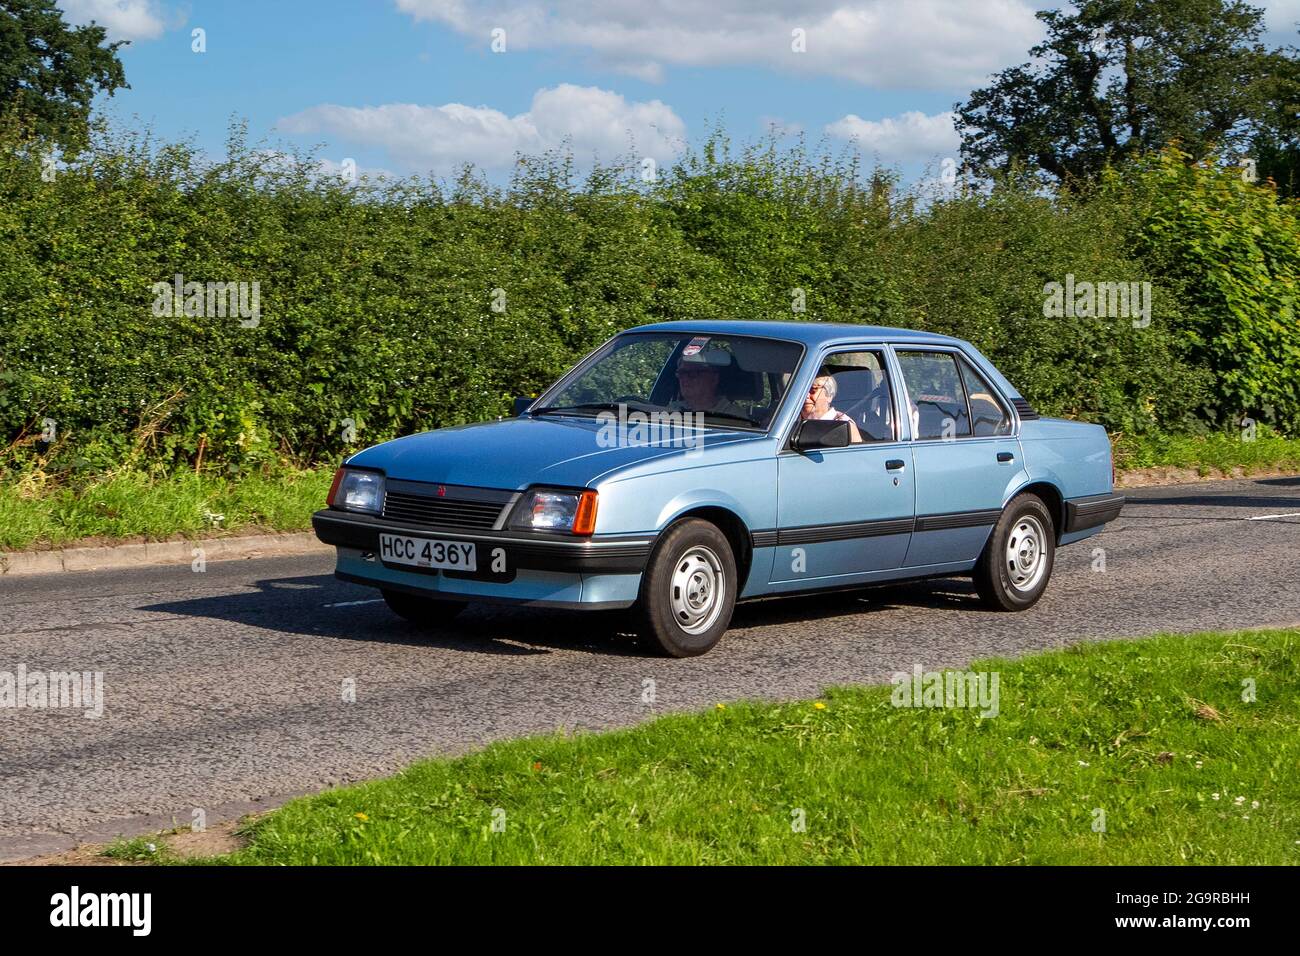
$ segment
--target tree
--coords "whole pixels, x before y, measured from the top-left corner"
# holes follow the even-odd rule
[[[1266,120],[1254,134],[1249,150],[1259,180],[1273,180],[1281,197],[1295,198],[1300,195],[1300,60],[1292,58],[1280,68],[1274,77],[1269,99]]]
[[[1238,0],[1080,0],[1074,13],[1051,10],[1037,13],[1049,32],[1045,41],[1030,50],[1031,62],[1002,71],[957,108],[963,139],[961,150],[965,166],[981,173],[1017,167],[1033,168],[1058,180],[1093,179],[1105,165],[1173,143],[1193,159],[1244,146],[1270,113],[1269,100],[1276,92],[1275,75],[1292,63],[1281,50],[1268,51],[1259,41],[1263,11]]]
[[[128,41],[105,44],[105,29],[93,23],[74,28],[64,21],[53,0],[0,0],[0,114],[15,117],[26,134],[49,137],[65,149],[74,150],[86,142],[92,98],[101,91],[111,94],[119,88],[129,88],[116,51]]]

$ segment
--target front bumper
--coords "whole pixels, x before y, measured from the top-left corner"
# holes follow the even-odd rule
[[[312,520],[314,531],[323,543],[376,555],[380,552],[380,533],[389,533],[475,543],[483,557],[481,570],[474,572],[440,571],[438,576],[508,584],[521,571],[542,571],[550,573],[590,575],[638,575],[644,570],[656,538],[654,534],[629,536],[602,535],[580,538],[526,532],[444,530],[372,516],[327,509],[314,513]],[[384,565],[397,570],[421,572],[403,565]]]

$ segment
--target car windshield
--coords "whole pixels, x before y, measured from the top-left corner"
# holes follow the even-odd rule
[[[803,349],[794,343],[756,337],[698,333],[629,333],[614,338],[540,407],[533,407],[531,414],[591,416],[624,410],[643,413],[690,412],[702,425],[765,431],[780,404]]]

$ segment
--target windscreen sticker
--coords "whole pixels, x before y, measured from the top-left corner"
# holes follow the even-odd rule
[[[682,352],[683,356],[691,356],[699,353],[704,346],[710,341],[708,336],[693,338],[685,347]]]

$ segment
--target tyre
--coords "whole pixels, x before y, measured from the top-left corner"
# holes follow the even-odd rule
[[[702,655],[716,645],[730,624],[737,592],[737,574],[734,556],[728,540],[715,525],[700,519],[686,519],[670,527],[657,543],[643,576],[635,616],[639,631],[666,655],[681,658]]]
[[[384,600],[393,612],[406,620],[418,625],[433,627],[449,623],[467,606],[467,602],[422,597],[404,592],[380,590]]]
[[[1017,496],[1007,505],[995,526],[975,569],[974,579],[977,591],[984,605],[997,610],[1018,611],[1027,609],[1037,602],[1046,588],[1054,565],[1055,539],[1054,523],[1050,511],[1040,498],[1028,493]]]

